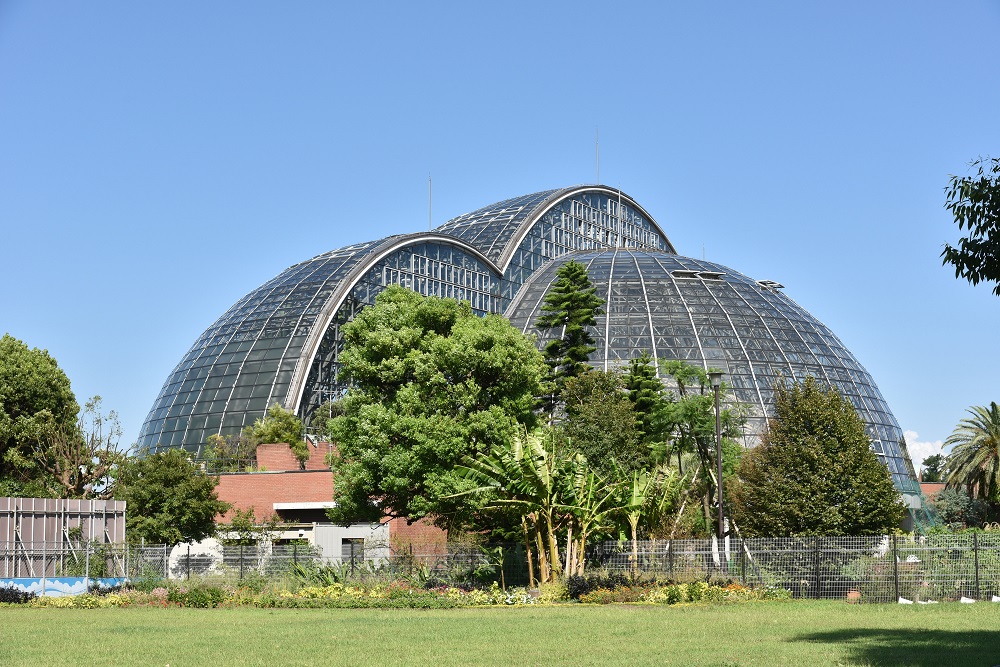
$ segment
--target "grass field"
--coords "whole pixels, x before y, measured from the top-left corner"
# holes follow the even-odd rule
[[[784,665],[991,666],[1000,664],[1000,604],[914,606],[872,605],[801,601],[720,606],[605,606],[573,605],[531,608],[475,608],[424,611],[402,610],[167,609],[141,608],[88,610],[0,608],[0,663],[3,667],[78,665],[213,665],[599,665],[603,667],[641,665]]]

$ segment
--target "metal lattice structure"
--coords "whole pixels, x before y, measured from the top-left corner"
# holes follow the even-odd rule
[[[801,380],[810,375],[834,387],[853,404],[867,427],[873,450],[888,468],[898,489],[909,496],[909,506],[918,509],[920,492],[900,428],[871,376],[833,332],[770,282],[754,280],[726,266],[663,252],[620,249],[573,254],[550,262],[527,281],[509,307],[508,316],[514,326],[537,337],[542,347],[560,332],[535,328],[544,299],[560,267],[572,259],[585,265],[598,294],[607,304],[591,331],[597,348],[589,363],[605,370],[626,365],[629,360],[647,352],[656,360],[682,360],[724,371],[729,390],[727,400],[734,400],[750,408],[744,445],[753,446],[763,429],[773,401],[774,385],[779,380]]]
[[[602,186],[582,186],[538,193],[505,201],[452,220],[431,232],[394,236],[325,253],[293,266],[239,300],[198,338],[165,382],[141,430],[137,445],[145,451],[179,447],[198,453],[210,434],[234,435],[277,402],[305,417],[324,401],[341,395],[346,388],[338,379],[341,328],[389,285],[402,285],[425,295],[467,300],[477,314],[501,313],[525,279],[550,259],[583,249],[627,247],[674,251],[664,233],[639,205],[622,192]]]
[[[580,186],[515,197],[454,218],[431,232],[393,236],[324,253],[291,267],[241,299],[201,335],[167,379],[145,421],[137,443],[142,451],[182,447],[198,455],[210,434],[235,435],[277,403],[307,418],[322,402],[339,397],[348,389],[339,377],[342,329],[388,285],[403,285],[422,294],[466,300],[478,315],[504,313],[519,329],[538,334],[541,347],[553,333],[534,330],[542,300],[562,264],[571,259],[585,263],[608,310],[592,333],[600,342],[591,363],[604,368],[621,365],[647,351],[656,359],[679,359],[726,372],[731,399],[751,407],[744,445],[755,445],[770,410],[774,381],[779,377],[795,380],[811,375],[834,386],[851,401],[866,423],[873,449],[884,462],[911,509],[922,507],[916,478],[900,428],[870,375],[831,331],[783,293],[779,282],[751,279],[725,266],[679,256],[661,228],[637,202],[618,190],[602,186]]]

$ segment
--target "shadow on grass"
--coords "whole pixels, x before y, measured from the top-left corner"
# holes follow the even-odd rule
[[[967,666],[990,666],[1000,665],[1000,631],[949,631],[945,630],[852,628],[843,630],[812,633],[797,636],[791,640],[837,645],[851,664],[876,665],[888,667],[937,667],[942,665]]]

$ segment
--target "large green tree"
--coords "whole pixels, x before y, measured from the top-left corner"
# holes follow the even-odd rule
[[[994,502],[1000,501],[1000,409],[994,401],[989,407],[975,406],[968,409],[969,417],[961,420],[955,430],[945,441],[944,445],[953,447],[947,459],[947,485],[952,488],[965,488],[978,498]]]
[[[545,358],[551,369],[551,376],[555,386],[553,396],[559,396],[566,380],[587,371],[590,354],[595,351],[594,338],[586,328],[596,326],[596,315],[602,313],[603,300],[598,296],[584,265],[575,261],[568,261],[557,270],[557,279],[544,299],[541,309],[543,313],[536,321],[536,327],[543,330],[556,329],[559,335],[544,347]]]
[[[69,379],[46,350],[32,349],[19,340],[6,333],[0,340],[0,495],[46,495],[43,478],[47,473],[40,467],[35,456],[35,447],[38,442],[49,437],[59,429],[72,429],[80,408],[71,389]]]
[[[788,385],[780,383],[776,386],[774,413],[759,445],[744,456],[737,469],[738,481],[731,486],[732,513],[740,529],[748,536],[857,535],[885,534],[897,527],[905,515],[905,509],[885,467],[874,454],[864,424],[851,404],[834,389],[820,386],[814,378],[808,377],[802,382]]]
[[[214,534],[216,517],[230,509],[230,504],[219,500],[215,491],[219,478],[206,475],[182,450],[172,449],[167,451],[129,460],[120,467],[113,497],[127,502],[126,525],[128,541],[137,543],[168,544],[199,540]]]
[[[376,302],[344,327],[344,349],[340,357],[342,377],[351,384],[343,403],[343,414],[327,422],[338,450],[332,461],[336,479],[333,499],[338,505],[328,513],[337,522],[379,519],[383,517],[432,518],[440,525],[452,527],[470,520],[467,501],[452,497],[470,486],[454,469],[467,457],[473,458],[509,441],[538,420],[533,409],[546,371],[544,360],[532,342],[500,316],[477,317],[467,302],[423,296],[394,285],[378,295]]]
[[[607,475],[619,467],[629,475],[634,471],[647,468],[650,463],[649,447],[645,445],[636,412],[625,390],[623,378],[615,371],[591,370],[566,381],[562,394],[566,415],[560,426],[571,449],[584,455],[594,470],[603,475]]]
[[[956,247],[946,244],[941,254],[943,264],[955,267],[956,278],[964,278],[974,285],[983,282],[996,283],[992,291],[1000,297],[1000,158],[977,158],[971,165],[976,169],[976,175],[962,177],[952,176],[946,189],[946,207],[952,214],[959,230],[967,230],[968,236],[960,239]]]

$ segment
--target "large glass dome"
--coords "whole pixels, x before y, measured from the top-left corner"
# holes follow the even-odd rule
[[[601,342],[592,362],[601,367],[619,365],[647,350],[657,358],[682,359],[726,371],[736,399],[753,407],[745,444],[753,445],[769,411],[773,381],[780,375],[797,379],[811,374],[838,387],[854,403],[867,423],[875,451],[887,464],[899,489],[909,494],[918,488],[899,427],[869,375],[827,328],[785,296],[776,283],[758,282],[722,266],[678,256],[663,230],[635,200],[615,188],[592,185],[544,191],[499,202],[452,219],[430,232],[398,235],[330,251],[290,267],[238,301],[200,336],[168,376],[143,425],[137,445],[146,452],[179,447],[198,454],[211,434],[234,435],[276,403],[305,417],[322,402],[346,390],[338,376],[343,327],[387,285],[400,284],[423,294],[468,300],[477,313],[504,313],[525,331],[532,331],[541,301],[563,261],[570,257],[586,263],[608,310],[594,333]]]
[[[325,400],[339,396],[346,389],[338,377],[342,326],[388,285],[400,284],[422,294],[468,300],[477,314],[501,313],[528,276],[551,259],[576,250],[602,248],[645,248],[673,251],[669,241],[649,215],[625,193],[602,186],[578,186],[512,198],[450,220],[434,231],[392,236],[327,252],[290,267],[237,302],[198,338],[166,380],[142,428],[137,445],[145,451],[182,447],[197,454],[211,434],[235,435],[277,403],[306,417]]]
[[[734,399],[750,407],[750,414],[745,431],[745,446],[755,445],[773,403],[773,387],[778,378],[802,379],[810,375],[837,388],[855,406],[868,428],[874,451],[888,467],[898,489],[919,498],[919,489],[899,426],[869,373],[827,327],[788,297],[776,282],[754,280],[722,265],[663,252],[621,249],[568,254],[545,265],[527,280],[505,312],[516,328],[537,335],[540,348],[559,332],[535,329],[543,300],[563,263],[573,260],[585,265],[600,297],[606,301],[605,311],[592,331],[598,350],[591,356],[591,365],[605,369],[622,367],[646,351],[656,359],[675,359],[724,371]]]

